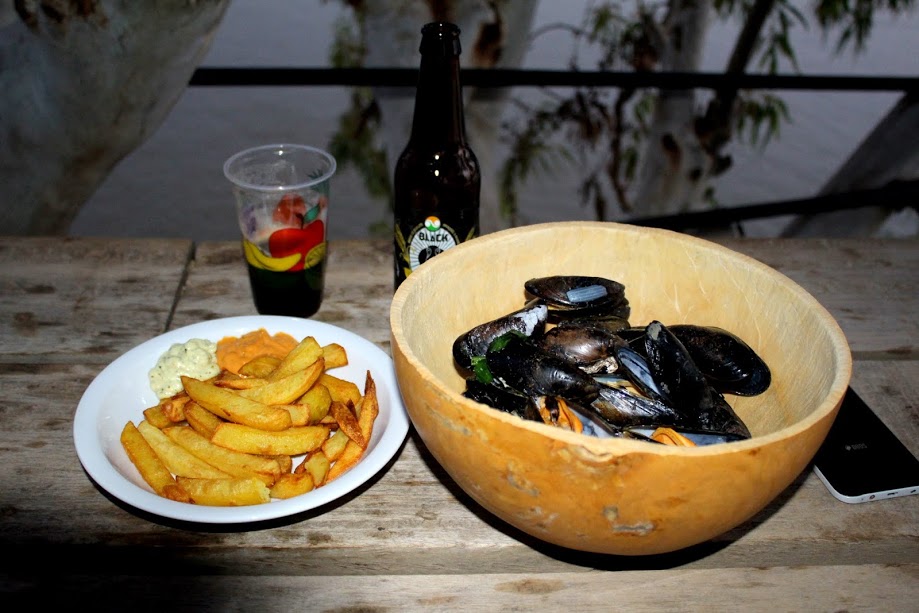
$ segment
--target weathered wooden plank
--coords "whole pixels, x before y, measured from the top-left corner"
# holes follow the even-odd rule
[[[96,610],[181,611],[221,610],[287,613],[291,611],[463,611],[540,611],[545,610],[626,611],[912,611],[919,596],[919,564],[895,565],[824,565],[820,566],[689,570],[679,569],[653,572],[627,571],[611,574],[600,571],[542,573],[535,571],[416,576],[399,573],[398,567],[385,576],[201,576],[177,576],[168,569],[154,578],[121,571],[104,577],[46,576],[22,580],[9,589],[10,599],[31,606],[53,602],[86,603]]]
[[[834,316],[846,335],[854,355],[868,359],[915,357],[919,354],[919,320],[915,315],[915,301],[919,291],[919,240],[911,239],[890,240],[870,239],[726,239],[719,242],[775,268],[798,283],[812,295]]]
[[[78,399],[97,371],[93,365],[0,364],[0,381],[5,399],[0,411],[0,447],[5,461],[0,464],[0,506],[5,521],[0,522],[0,547],[8,554],[0,560],[0,570],[33,562],[35,572],[68,572],[72,568],[117,574],[124,565],[153,574],[164,568],[178,568],[190,573],[245,573],[307,575],[355,575],[399,573],[436,574],[510,572],[563,572],[588,569],[721,568],[785,565],[909,563],[919,559],[919,495],[851,506],[835,500],[809,470],[760,514],[712,542],[671,555],[636,558],[594,555],[564,550],[542,543],[509,528],[465,496],[413,435],[395,461],[378,477],[347,498],[299,516],[267,524],[233,527],[188,525],[165,521],[123,508],[95,489],[79,464],[72,444],[72,417]],[[915,399],[919,393],[919,363],[912,361],[856,362],[854,386],[915,452],[919,452]]]
[[[70,238],[0,238],[0,314],[0,361],[83,362],[106,364],[122,353],[165,330],[192,251],[192,242],[183,240],[71,239]]]
[[[720,243],[757,259],[790,277],[815,297],[837,320],[847,336],[853,353],[866,359],[901,358],[919,355],[919,320],[914,316],[915,296],[919,295],[919,275],[901,273],[919,269],[919,241],[907,239],[898,241],[866,239],[835,240],[799,239],[720,239]],[[326,299],[315,319],[342,326],[389,348],[389,306],[392,296],[391,247],[387,240],[333,242],[330,251]],[[236,243],[203,243],[198,247],[196,264],[191,273],[174,320],[174,327],[212,318],[254,313],[245,269]]]

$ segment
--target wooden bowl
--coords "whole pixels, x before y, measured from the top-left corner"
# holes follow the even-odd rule
[[[734,528],[761,510],[804,470],[828,433],[851,376],[851,355],[844,335],[831,315],[801,287],[766,265],[711,242],[673,232],[600,222],[568,222],[533,225],[485,235],[438,255],[415,272],[397,289],[391,309],[392,352],[400,388],[411,420],[428,449],[460,487],[486,509],[523,532],[553,544],[584,551],[626,555],[666,553],[706,541]],[[718,326],[736,333],[754,348],[772,369],[772,384],[765,393],[752,397],[725,396],[753,433],[751,440],[696,448],[674,447],[618,438],[601,439],[522,419],[463,398],[464,379],[453,363],[451,349],[454,338],[474,326],[522,307],[526,279],[559,274],[604,276],[624,283],[632,309],[631,324],[643,325],[653,320]]]

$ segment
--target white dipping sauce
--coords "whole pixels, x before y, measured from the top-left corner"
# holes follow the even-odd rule
[[[204,339],[192,339],[184,343],[175,343],[159,359],[156,365],[149,373],[150,386],[160,399],[171,397],[183,390],[181,376],[186,376],[202,380],[216,376],[220,371],[216,356],[217,343]]]

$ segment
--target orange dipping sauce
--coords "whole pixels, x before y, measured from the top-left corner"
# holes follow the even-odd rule
[[[238,374],[239,368],[256,357],[267,355],[283,358],[299,343],[291,336],[282,332],[272,335],[262,328],[246,334],[240,337],[226,337],[218,341],[216,353],[218,364],[221,368]]]

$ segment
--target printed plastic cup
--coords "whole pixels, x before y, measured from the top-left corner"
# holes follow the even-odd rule
[[[255,305],[260,314],[310,317],[320,308],[323,295],[327,248],[326,233],[331,179],[336,169],[336,159],[326,152],[310,146],[293,144],[272,144],[244,150],[226,160],[223,173],[232,184],[242,237],[242,243]]]

